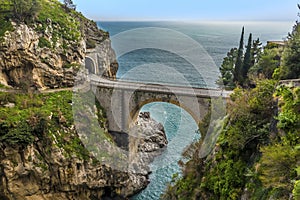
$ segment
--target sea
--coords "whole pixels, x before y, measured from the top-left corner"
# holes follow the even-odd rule
[[[216,81],[220,75],[219,68],[221,66],[223,59],[231,48],[238,47],[242,28],[245,27],[245,46],[248,39],[249,34],[252,33],[254,39],[259,38],[263,45],[270,41],[285,40],[293,25],[293,22],[278,21],[254,22],[250,21],[242,22],[197,22],[199,21],[187,22],[114,22],[97,22],[98,26],[102,29],[109,32],[113,47],[116,53],[119,66],[117,77],[119,80],[134,81],[148,83],[171,85],[177,85],[189,87],[210,88],[217,88]],[[150,175],[150,182],[147,188],[129,199],[135,200],[154,200],[159,199],[161,195],[171,183],[173,175],[177,173],[180,178],[181,171],[178,161],[183,160],[182,153],[189,145],[196,141],[201,137],[201,133],[199,133],[197,124],[189,113],[183,109],[175,105],[162,102],[153,102],[143,106],[141,112],[149,111],[152,118],[164,125],[168,141],[168,145],[161,155],[155,158],[150,167],[152,172]]]

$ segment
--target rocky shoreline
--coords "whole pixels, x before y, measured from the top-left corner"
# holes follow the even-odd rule
[[[154,159],[157,156],[164,150],[168,143],[164,129],[162,125],[151,118],[149,112],[143,112],[139,114],[139,115],[135,125],[130,129],[129,134],[129,171],[135,174],[142,174],[148,177],[151,172],[149,166],[149,165]]]

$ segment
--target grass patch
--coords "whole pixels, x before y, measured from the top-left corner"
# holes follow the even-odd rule
[[[90,142],[96,142],[94,141],[113,143],[112,139],[105,129],[107,122],[104,112],[98,103],[94,104],[86,101],[85,97],[90,98],[91,93],[86,93],[83,98],[82,98],[76,94],[73,98],[73,91],[61,91],[61,92],[42,94],[16,94],[0,92],[0,142],[12,146],[20,146],[25,147],[34,142],[35,138],[38,138],[43,141],[48,140],[55,141],[56,146],[63,149],[67,157],[74,155],[82,159],[89,159],[89,149],[86,149],[78,135],[76,130],[86,130],[88,133]],[[84,114],[81,122],[78,127],[74,128],[74,114]],[[94,112],[80,113],[81,110],[85,111],[89,110]],[[15,105],[12,107],[6,107],[9,103]],[[105,156],[106,151],[100,153]],[[74,109],[74,103],[77,103]]]
[[[81,37],[81,33],[80,22],[74,18],[71,14],[64,9],[62,4],[59,1],[55,0],[40,0],[41,6],[41,10],[39,13],[37,17],[37,21],[41,23],[42,26],[39,26],[35,29],[39,32],[43,33],[45,32],[50,19],[53,27],[53,46],[55,46],[57,41],[61,38],[70,41],[77,42],[79,41]]]
[[[44,37],[40,37],[39,40],[38,46],[41,48],[48,47],[46,48],[51,48],[52,46],[50,42],[45,38]]]
[[[4,1],[5,2],[1,2],[0,9],[0,26],[0,42],[4,41],[3,40],[3,36],[4,36],[6,31],[12,31],[13,29],[12,25],[9,19],[11,14],[11,13],[6,11],[9,9],[9,5],[8,2]]]
[[[67,64],[63,65],[63,68],[68,69],[72,68],[78,70],[80,69],[81,65],[77,63],[69,63],[71,64]]]

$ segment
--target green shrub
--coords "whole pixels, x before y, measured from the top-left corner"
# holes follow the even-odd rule
[[[294,200],[296,200],[300,199],[300,180],[297,180],[294,185],[293,194],[293,196]]]
[[[69,63],[71,64],[67,64],[63,65],[63,68],[68,69],[72,68],[76,70],[79,70],[81,66],[79,65],[81,64],[75,63]]]
[[[0,140],[3,143],[7,144],[11,146],[20,145],[23,147],[25,147],[29,144],[31,144],[34,140],[34,136],[32,133],[32,129],[28,124],[28,123],[23,121],[19,123],[18,123],[16,127],[10,128],[9,128],[7,133],[5,135],[1,135]]]
[[[86,47],[87,49],[91,49],[96,47],[96,41],[92,39],[89,38],[86,43]]]
[[[59,143],[55,144],[66,151],[66,156],[76,155],[80,158],[87,159],[89,158],[89,152],[85,149],[77,135],[76,130],[71,128],[74,124],[72,108],[72,91],[63,91],[59,92],[46,94],[17,94],[0,92],[0,142],[4,144],[25,147],[33,142],[35,138],[39,138],[40,141],[55,140]],[[8,103],[15,103],[14,107],[10,108],[3,106]],[[47,145],[51,145],[53,143],[48,141]]]
[[[4,36],[6,31],[13,31],[13,28],[10,21],[3,19],[0,15],[0,22],[1,26],[0,31],[0,41],[3,41],[3,36]]]
[[[39,40],[38,46],[41,48],[45,47],[50,48],[52,47],[51,43],[45,38],[44,37],[40,37]]]

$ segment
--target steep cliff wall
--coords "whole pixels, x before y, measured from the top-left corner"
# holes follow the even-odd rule
[[[116,156],[112,156],[114,149],[118,148],[116,144],[105,130],[105,118],[102,110],[96,106],[84,105],[80,103],[87,98],[81,99],[69,91],[50,94],[14,94],[0,93],[0,199],[17,200],[37,200],[96,199],[103,199],[104,197],[125,199],[146,187],[148,183],[149,169],[148,165],[167,143],[163,127],[149,117],[140,117],[135,128],[131,133],[135,138],[131,140],[129,151],[118,151]],[[79,136],[83,130],[92,141],[92,146],[83,142],[84,137]],[[83,105],[78,111],[72,111],[72,104],[76,101]],[[80,118],[72,118],[76,115],[80,115],[81,122],[73,123]],[[102,160],[118,159],[109,163]],[[120,161],[123,167],[116,166]],[[98,151],[93,150],[100,146]],[[95,121],[91,124],[87,121]],[[100,127],[96,130],[94,126]]]
[[[8,15],[3,18],[9,18],[7,23],[11,23],[11,28],[7,30],[0,30],[5,34],[0,39],[0,83],[4,85],[9,85],[14,87],[25,88],[32,87],[40,89],[52,88],[71,87],[74,85],[74,80],[77,72],[84,63],[86,55],[92,52],[97,52],[98,67],[102,75],[112,78],[115,78],[118,66],[116,61],[115,54],[110,44],[108,33],[98,29],[97,24],[87,19],[79,13],[73,10],[66,10],[58,1],[52,0],[41,0],[41,9],[37,14],[36,18],[31,22],[16,21]]]
[[[73,199],[100,199],[104,196],[112,196],[117,194],[125,196],[129,194],[123,190],[137,186],[129,180],[129,174],[115,170],[108,166],[93,163],[91,159],[85,161],[76,157],[66,158],[63,154],[63,150],[53,146],[43,147],[43,142],[36,142],[23,149],[19,149],[8,147],[1,148],[2,183],[1,188],[1,199],[23,200],[26,199],[54,199],[58,200]],[[45,151],[51,151],[50,154]]]
[[[70,47],[65,49],[58,47],[54,49],[47,47],[41,47],[41,40],[49,41],[42,36],[41,36],[32,28],[25,24],[14,24],[14,31],[5,33],[4,41],[0,47],[0,63],[1,83],[7,85],[19,87],[28,86],[35,86],[39,88],[50,88],[69,87],[73,86],[75,76],[85,55],[85,43],[82,39],[76,48],[70,40]],[[52,28],[51,24],[49,24],[49,30],[53,29]],[[49,31],[49,38],[53,32]]]

